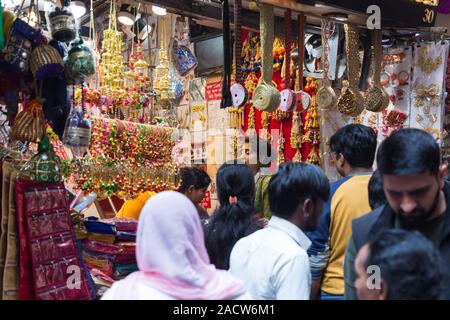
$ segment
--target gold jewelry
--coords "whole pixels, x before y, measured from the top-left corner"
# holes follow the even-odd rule
[[[367,110],[374,112],[379,112],[387,108],[389,104],[390,100],[388,95],[382,86],[380,81],[381,71],[382,49],[381,45],[382,37],[381,30],[373,30],[372,37],[372,51],[373,83],[373,87],[369,89],[365,97],[364,106]]]
[[[425,74],[429,75],[433,72],[439,68],[439,67],[443,62],[442,56],[439,56],[435,58],[430,57],[429,54],[427,46],[423,46],[418,49],[418,65]]]
[[[358,89],[360,64],[359,53],[359,34],[356,26],[349,24],[345,24],[344,26],[346,37],[347,66],[348,76],[348,81],[345,81],[341,96],[339,98],[337,107],[340,112],[354,117],[360,114],[364,108],[364,100]]]
[[[331,86],[328,73],[329,71],[329,60],[328,62],[329,54],[329,50],[330,28],[330,21],[326,19],[322,19],[322,39],[323,47],[322,58],[324,69],[324,77],[322,83],[323,87],[319,89],[316,96],[318,106],[322,109],[330,109],[336,105],[337,99],[335,92]]]

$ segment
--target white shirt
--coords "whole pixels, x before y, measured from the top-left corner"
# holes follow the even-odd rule
[[[267,228],[258,231],[238,241],[231,252],[230,261],[230,272],[243,281],[249,294],[256,300],[289,300],[293,299],[306,300],[310,299],[311,278],[309,262],[307,251],[311,243],[308,237],[296,226],[287,220],[274,216],[270,220]]]

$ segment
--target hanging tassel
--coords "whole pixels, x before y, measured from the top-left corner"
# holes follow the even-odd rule
[[[280,133],[278,141],[278,165],[283,164],[285,161],[284,151],[285,149],[284,144],[285,146],[285,139],[283,135],[282,128],[282,124],[280,128]]]

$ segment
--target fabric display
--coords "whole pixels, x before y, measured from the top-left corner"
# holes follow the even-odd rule
[[[412,86],[411,103],[411,115],[409,119],[409,123],[410,127],[418,128],[426,131],[433,135],[438,141],[442,141],[444,107],[444,94],[445,90],[444,83],[449,44],[448,41],[439,41],[441,42],[423,43],[416,45],[414,53],[414,68],[413,70],[414,78]]]
[[[53,184],[19,180],[15,185],[19,238],[19,267],[19,300],[82,300],[91,299],[87,278],[83,272],[82,262],[77,252],[75,237],[64,186],[63,184]],[[70,277],[77,271],[79,275],[73,282]]]
[[[87,239],[83,240],[82,248],[84,261],[91,273],[100,295],[116,281],[124,278],[129,274],[138,270],[136,258],[136,244],[137,220],[117,218],[111,219],[98,219],[94,217],[88,217],[84,223],[88,234]],[[96,240],[88,235],[91,234],[97,235]],[[112,237],[113,241],[108,241],[107,236]]]
[[[17,300],[18,296],[18,247],[19,249],[17,230],[17,221],[14,194],[15,179],[21,167],[12,161],[7,160],[2,163],[1,175],[2,173],[2,186],[1,184],[2,195],[0,243],[0,288],[1,300]]]

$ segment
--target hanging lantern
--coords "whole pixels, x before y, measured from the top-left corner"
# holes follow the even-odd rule
[[[73,43],[71,48],[69,51],[68,58],[66,62],[66,71],[69,79],[71,80],[72,84],[79,84],[90,79],[91,76],[95,74],[95,63],[93,54],[90,48],[84,44],[81,39],[77,42]]]
[[[75,19],[72,13],[66,9],[62,9],[56,6],[55,11],[49,14],[50,27],[53,39],[62,42],[68,42],[73,41],[76,37],[77,31],[76,33],[76,28]]]

